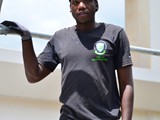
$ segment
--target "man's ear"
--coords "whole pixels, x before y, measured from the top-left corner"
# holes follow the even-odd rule
[[[72,12],[71,7],[71,3],[69,6],[70,12]]]
[[[96,11],[98,11],[98,7],[96,7]]]
[[[96,7],[96,11],[98,11],[99,7],[98,3],[99,2],[95,1]]]

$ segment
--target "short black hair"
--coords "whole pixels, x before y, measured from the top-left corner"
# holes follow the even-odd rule
[[[99,7],[98,2],[98,0],[94,0],[96,4],[97,9],[95,10],[97,11]],[[71,2],[71,0],[68,1]]]
[[[99,2],[97,0],[94,1]],[[71,0],[68,1],[71,2]]]

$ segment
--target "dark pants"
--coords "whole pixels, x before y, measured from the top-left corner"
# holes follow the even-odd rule
[[[75,117],[77,117],[73,110],[70,108],[66,106],[62,106],[61,111],[60,110],[61,114],[61,115],[59,120],[79,120]]]
[[[61,107],[60,113],[61,111],[60,119],[59,120],[84,120],[82,119],[76,115],[76,113],[70,108],[64,105]],[[105,119],[108,120],[118,120],[116,119]],[[78,119],[78,118],[79,118],[80,119]]]
[[[59,120],[77,120],[71,117],[73,116],[71,116],[63,114],[61,115]]]

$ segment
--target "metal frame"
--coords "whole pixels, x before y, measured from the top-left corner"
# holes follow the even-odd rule
[[[3,0],[0,0],[0,11],[1,13],[1,9]]]
[[[160,56],[160,50],[148,48],[141,47],[135,46],[130,46],[131,50],[132,51],[145,54],[151,55]],[[51,35],[39,33],[33,32],[31,32],[32,36],[33,37],[42,39],[49,40],[51,37]],[[0,25],[0,34],[5,35],[7,35],[9,31],[9,29],[3,25],[1,23]]]
[[[151,55],[160,56],[160,50],[156,49],[147,48],[135,46],[130,46],[131,50],[132,51],[145,54]]]
[[[153,55],[160,56],[160,50],[148,48],[141,47],[135,46],[130,46],[131,50],[132,51],[145,54]],[[39,33],[33,32],[31,32],[32,36],[32,37],[44,39],[49,40],[51,37],[51,35]],[[10,31],[8,28],[1,24],[0,25],[0,35],[7,35]],[[0,11],[1,13],[1,9],[3,0],[0,0]]]
[[[160,56],[160,50],[148,48],[141,47],[135,46],[130,46],[131,51],[137,52],[145,54],[153,55]],[[44,34],[38,33],[32,33],[32,36],[37,38],[48,39],[46,40],[50,39],[51,35]]]

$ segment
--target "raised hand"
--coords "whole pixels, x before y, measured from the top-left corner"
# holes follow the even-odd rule
[[[30,40],[32,37],[30,31],[23,26],[18,23],[11,21],[3,21],[1,24],[7,27],[11,30],[10,33],[14,33],[12,32],[19,34],[22,38],[22,40]]]

